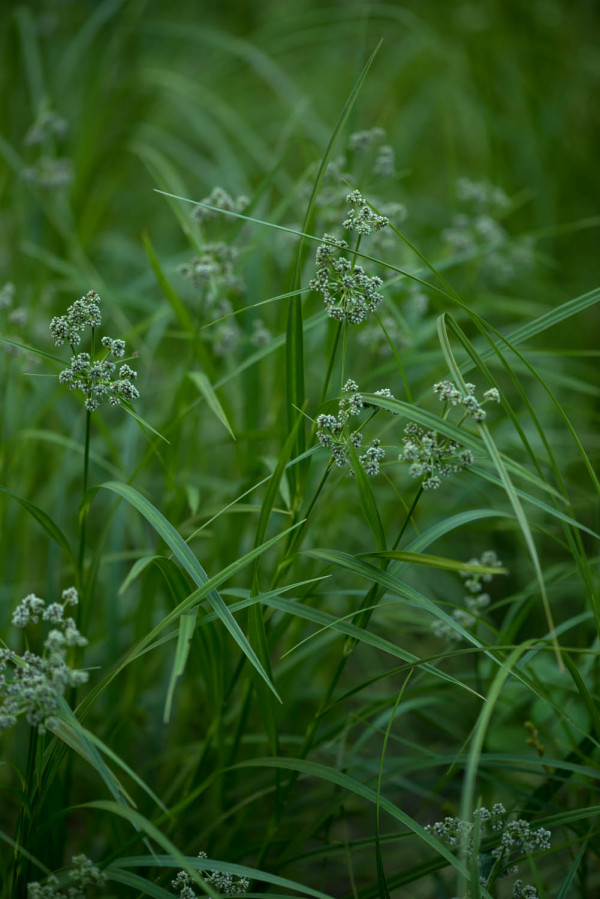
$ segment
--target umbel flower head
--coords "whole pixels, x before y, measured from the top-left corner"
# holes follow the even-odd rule
[[[72,857],[72,866],[67,875],[67,882],[64,887],[60,889],[58,878],[54,875],[50,875],[43,884],[36,882],[29,883],[27,887],[27,899],[84,899],[89,895],[88,887],[101,886],[106,883],[106,877],[100,870],[87,856],[81,854]]]
[[[469,467],[473,461],[473,453],[456,441],[442,436],[433,430],[427,430],[412,422],[405,427],[403,442],[404,447],[398,458],[402,461],[407,461],[412,463],[409,470],[411,477],[422,478],[422,486],[426,489],[438,489],[441,485],[441,479]]]
[[[101,325],[100,297],[95,290],[91,290],[84,296],[72,304],[64,315],[53,318],[49,326],[56,346],[61,346],[68,341],[74,353],[69,366],[59,374],[59,382],[71,390],[80,390],[85,398],[85,406],[88,411],[95,411],[106,398],[111,405],[119,405],[123,401],[133,400],[139,398],[139,392],[133,383],[138,373],[125,363],[120,366],[118,373],[116,364],[109,357],[121,359],[125,356],[125,342],[119,338],[102,337],[101,344],[105,351],[103,357],[94,359],[88,352],[75,353],[75,348],[80,344],[83,332],[88,326],[93,331]]]
[[[65,614],[67,607],[78,604],[77,590],[72,587],[62,591],[62,603],[57,602],[46,604],[45,600],[33,594],[26,596],[18,605],[13,613],[12,624],[22,629],[41,620],[48,623],[50,628],[44,641],[42,655],[27,650],[21,655],[7,648],[0,648],[0,732],[15,725],[19,717],[24,716],[29,724],[38,727],[40,733],[56,725],[59,701],[68,688],[79,686],[88,680],[87,672],[71,668],[67,663],[67,655],[70,648],[87,646],[87,640],[80,633],[73,618]]]
[[[368,276],[361,266],[353,264],[348,258],[339,255],[338,250],[348,248],[346,241],[340,240],[329,234],[325,234],[316,254],[316,276],[310,283],[311,289],[320,293],[323,297],[329,317],[352,324],[360,324],[370,312],[375,312],[383,300],[382,294],[377,292],[384,282],[377,276]]]
[[[482,591],[482,582],[487,583],[491,582],[494,575],[490,573],[478,574],[467,571],[460,571],[460,575],[464,580],[464,587],[468,592],[464,598],[465,608],[457,608],[453,610],[452,617],[464,628],[470,628],[476,625],[478,619],[491,602],[490,594]],[[463,640],[463,636],[448,623],[437,618],[432,624],[431,629],[435,636],[442,637],[455,641]],[[480,558],[471,558],[468,564],[501,569],[503,564],[494,550],[488,550],[483,552]]]
[[[367,475],[373,476],[379,473],[381,463],[385,456],[385,451],[381,446],[379,439],[374,439],[368,447],[362,447],[363,436],[360,430],[348,428],[350,418],[358,416],[363,408],[369,405],[364,400],[355,381],[349,378],[342,390],[342,397],[339,402],[337,415],[321,414],[316,418],[317,430],[316,436],[320,444],[331,450],[331,458],[336,466],[343,467],[348,461],[351,445],[357,450],[360,448],[365,450],[357,459]],[[394,399],[387,387],[374,392],[374,394]]]
[[[249,880],[244,877],[237,877],[228,873],[215,871],[201,871],[204,880],[219,891],[224,896],[242,895],[246,893],[250,884]],[[197,894],[191,885],[192,881],[188,874],[182,869],[172,881],[172,886],[179,892],[179,899],[197,899]],[[207,858],[207,853],[201,850],[198,854],[198,858]]]
[[[374,231],[378,231],[390,224],[389,219],[376,213],[369,205],[363,196],[358,190],[353,190],[345,199],[350,208],[349,218],[343,223],[345,228],[352,230],[362,235],[367,235]]]
[[[508,820],[508,813],[502,803],[495,803],[491,809],[481,807],[473,811],[473,818],[477,820],[477,831],[475,822],[449,816],[424,828],[451,848],[459,851],[468,865],[471,861],[475,847],[475,835],[478,830],[479,841],[491,847],[485,851],[479,846],[479,853],[476,860],[480,875],[480,882],[488,888],[493,888],[497,880],[518,873],[517,863],[521,857],[550,849],[551,832],[541,827],[534,829],[526,819]],[[512,899],[539,899],[536,888],[517,879],[513,885]]]

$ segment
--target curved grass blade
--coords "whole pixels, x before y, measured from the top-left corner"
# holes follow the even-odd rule
[[[270,606],[293,615],[313,622],[322,625],[322,629],[330,628],[352,638],[358,642],[362,642],[402,660],[412,666],[421,668],[437,678],[466,690],[484,700],[484,697],[465,684],[426,661],[365,629],[347,622],[347,620],[355,616],[355,611],[342,618],[331,615],[323,611],[302,604],[296,601],[287,600],[283,598],[262,598],[261,601]],[[485,652],[485,648],[473,641],[478,649]]]
[[[386,548],[386,540],[383,526],[371,484],[360,462],[355,448],[350,444],[349,448],[351,465],[354,473],[358,489],[361,507],[366,521],[373,535],[379,555],[384,553]]]
[[[558,665],[562,671],[563,665],[552,614],[539,558],[531,530],[518,496],[510,479],[507,469],[485,422],[480,422],[478,428],[482,439],[495,466],[506,493],[514,511],[526,544],[533,565],[540,591],[547,622],[555,652]],[[451,349],[445,325],[445,317],[443,313],[437,320],[440,344],[452,375],[456,383],[461,385],[465,394],[467,393],[465,383]]]
[[[144,232],[142,236],[142,240],[153,272],[160,287],[164,295],[172,307],[175,317],[184,331],[188,333],[192,333],[194,329],[194,323],[184,304],[164,273],[162,267],[151,242],[148,233]]]
[[[121,408],[125,411],[138,423],[144,432],[148,430],[157,436],[161,440],[170,445],[170,441],[165,437],[148,422],[136,413],[128,403],[122,401]]]
[[[392,550],[374,553],[359,553],[358,558],[376,558],[393,559],[412,564],[418,564],[433,568],[460,573],[464,571],[473,574],[508,574],[509,570],[505,568],[493,568],[481,565],[413,552]]]
[[[170,548],[177,560],[199,588],[165,618],[144,640],[152,639],[165,627],[200,601],[205,596],[241,650],[278,698],[278,694],[245,636],[215,587],[247,564],[288,533],[289,529],[273,538],[235,562],[209,580],[208,576],[188,545],[170,523],[154,505],[131,486],[117,482],[108,482],[100,486],[114,492],[122,497],[141,513]]]
[[[295,881],[280,877],[267,872],[243,865],[228,863],[207,858],[202,859],[187,857],[188,864],[197,870],[209,870],[232,874],[239,877],[245,877],[251,880],[258,880],[295,891],[303,895],[319,899],[333,899],[329,895],[301,884]],[[118,859],[118,865],[125,867],[147,867],[154,866],[174,867],[180,864],[168,856],[157,855],[152,857],[146,856],[135,856]]]
[[[146,836],[159,845],[172,859],[176,865],[186,871],[193,881],[204,890],[213,899],[219,899],[220,894],[214,891],[212,887],[207,883],[189,863],[188,858],[182,854],[170,840],[150,821],[144,816],[135,810],[109,801],[100,800],[82,804],[75,807],[84,809],[89,808],[107,812],[122,818],[127,821],[138,831],[144,832]],[[106,871],[111,871],[108,865]]]
[[[281,757],[276,759],[266,758],[250,759],[235,765],[234,768],[257,767],[276,767],[294,771],[329,782],[365,799],[376,806],[378,793],[347,774],[322,764],[302,759]],[[380,797],[380,807],[396,820],[400,821],[404,826],[440,855],[460,874],[469,882],[470,878],[469,872],[462,862],[453,855],[446,846],[426,831],[420,824],[385,797]],[[487,899],[492,899],[488,891],[482,888],[482,895]]]
[[[122,884],[138,891],[139,895],[154,897],[154,899],[173,899],[173,892],[165,889],[141,876],[117,867],[113,867],[114,863],[103,869],[103,873],[108,881]],[[150,863],[148,859],[147,864]]]
[[[41,526],[51,538],[65,553],[75,568],[76,567],[74,554],[66,537],[58,526],[43,510],[35,505],[0,486],[0,492],[10,497],[18,502]]]
[[[481,452],[482,446],[481,434],[479,438],[464,429],[434,414],[400,400],[364,393],[363,398],[371,405],[377,406],[412,420],[426,427],[453,439],[477,453]],[[543,480],[535,476],[523,466],[508,457],[502,455],[502,461],[506,468],[532,485],[565,503],[565,498],[560,492]]]
[[[235,442],[236,438],[225,413],[217,397],[214,389],[207,376],[204,372],[196,371],[188,372],[188,376],[193,382],[205,399],[208,406],[230,435]]]

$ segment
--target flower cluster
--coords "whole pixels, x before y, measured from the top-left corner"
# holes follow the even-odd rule
[[[67,651],[74,647],[84,647],[88,642],[80,633],[73,618],[65,615],[66,607],[79,603],[76,588],[72,587],[62,592],[62,603],[48,603],[31,593],[21,601],[13,613],[12,622],[16,627],[24,628],[41,620],[49,623],[51,627],[43,644],[42,656],[28,650],[21,656],[7,648],[0,648],[0,731],[14,726],[19,716],[24,715],[28,723],[39,728],[40,733],[56,725],[59,700],[69,687],[75,687],[87,682],[88,672],[71,668],[66,661]]]
[[[378,291],[384,282],[377,276],[368,276],[361,266],[353,264],[348,258],[338,255],[337,250],[349,248],[347,243],[326,233],[316,253],[316,278],[310,281],[310,288],[322,294],[329,317],[356,325],[364,320],[369,313],[376,311],[384,297]]]
[[[77,346],[81,341],[81,333],[88,327],[95,328],[100,326],[101,322],[100,302],[101,298],[95,290],[90,290],[87,294],[74,302],[68,309],[65,315],[54,317],[50,324],[50,331],[57,347],[67,342],[73,347]]]
[[[469,205],[473,208],[481,210],[492,209],[499,212],[510,208],[510,199],[503,189],[487,182],[476,182],[464,177],[459,177],[456,182],[456,195],[459,202]]]
[[[483,401],[479,402],[475,396],[476,386],[471,383],[466,383],[466,393],[461,392],[452,382],[445,380],[434,385],[433,390],[441,402],[454,406],[462,405],[465,409],[467,414],[477,422],[485,421],[487,413],[482,407],[486,402],[500,403],[500,396],[499,392],[496,388],[492,388],[486,391],[483,395]]]
[[[362,235],[366,235],[384,228],[390,224],[389,218],[377,214],[366,201],[362,195],[358,190],[354,190],[346,197],[346,201],[350,208],[349,216],[343,223],[344,228],[354,231]]]
[[[206,306],[214,305],[210,298],[216,296],[224,290],[242,293],[245,288],[244,282],[234,273],[234,265],[237,259],[238,251],[222,242],[204,244],[199,256],[194,256],[189,263],[182,264],[178,270],[181,275],[192,283],[195,287],[211,289],[209,293],[202,296]]]
[[[113,377],[117,366],[108,360],[92,362],[89,353],[79,353],[72,358],[70,367],[62,371],[59,376],[59,382],[65,385],[70,390],[81,390],[85,397],[85,406],[88,411],[96,411],[105,396],[111,405],[120,405],[122,402],[139,398],[139,392],[132,382],[137,376],[137,372],[124,363],[119,369],[118,377]]]
[[[367,154],[374,153],[373,168],[373,173],[382,177],[393,177],[395,173],[395,156],[393,148],[389,145],[383,143],[386,136],[385,130],[377,126],[371,129],[355,132],[349,137],[349,147],[351,151]]]
[[[216,210],[220,210],[226,212],[242,213],[247,207],[249,203],[248,197],[244,196],[239,196],[234,200],[223,188],[216,186],[212,191],[210,195],[202,199],[201,203],[210,206],[215,207],[215,209],[210,209],[203,205],[199,205],[194,208],[192,215],[198,222],[204,222],[208,220],[217,218],[219,214]]]
[[[25,134],[24,143],[26,147],[39,147],[40,155],[29,165],[22,168],[21,176],[24,181],[35,184],[44,189],[60,188],[69,184],[73,177],[73,168],[70,158],[55,155],[56,143],[64,137],[68,129],[67,121],[52,110],[44,110],[38,118],[30,127]]]
[[[470,862],[474,850],[475,834],[479,830],[479,841],[491,846],[483,852],[479,846],[478,863],[481,883],[487,887],[493,887],[498,878],[517,873],[517,862],[524,856],[550,848],[551,832],[543,828],[533,829],[526,819],[507,820],[507,813],[503,803],[495,803],[490,810],[482,807],[473,811],[474,821],[469,822],[458,818],[448,817],[424,828],[451,848],[461,850],[466,862]],[[523,884],[522,880],[515,880],[513,887],[513,899],[538,899],[538,894],[534,886]]]
[[[244,877],[239,877],[226,873],[214,871],[210,872],[202,871],[202,876],[205,881],[225,896],[242,895],[246,893],[249,887],[250,883],[248,879]],[[180,871],[172,881],[172,887],[179,891],[179,899],[197,899],[197,894],[191,885],[192,881],[189,875],[184,871]],[[207,858],[207,854],[201,850],[198,854],[198,858]]]
[[[416,478],[422,478],[422,486],[426,489],[438,489],[441,485],[441,479],[468,468],[473,463],[473,453],[456,441],[442,436],[433,430],[427,430],[412,422],[405,427],[403,441],[404,447],[399,456],[400,461],[412,462],[409,471],[410,476]]]
[[[464,598],[465,608],[457,608],[452,612],[452,616],[463,628],[470,628],[476,623],[477,619],[490,603],[491,599],[488,593],[482,591],[482,582],[489,583],[493,577],[492,573],[479,574],[463,571],[459,574],[464,580],[464,586],[468,592]],[[461,640],[462,636],[447,623],[438,619],[432,623],[432,632],[438,637],[445,637],[452,640]],[[482,553],[481,558],[471,558],[468,564],[484,566],[490,568],[501,568],[503,564],[492,549]]]
[[[15,294],[15,285],[11,282],[6,282],[0,290],[0,310],[9,308],[13,302]]]
[[[507,231],[497,219],[510,210],[511,203],[506,193],[499,187],[483,182],[475,182],[465,178],[459,178],[456,185],[456,197],[466,211],[454,216],[451,226],[443,231],[443,236],[451,251],[480,255],[485,253],[481,264],[481,274],[492,283],[504,284],[510,281],[519,269],[532,267],[534,260],[534,241],[531,237],[525,236],[517,240],[511,238]]]
[[[273,339],[271,331],[269,330],[261,319],[257,319],[253,321],[252,332],[250,339],[251,345],[258,347],[264,347],[269,345]]]
[[[24,146],[30,146],[42,144],[51,139],[64,137],[68,130],[68,124],[65,119],[52,110],[47,109],[43,111],[36,121],[30,126],[25,135],[24,142]]]
[[[140,393],[132,382],[137,378],[137,372],[126,363],[121,365],[116,377],[116,365],[108,357],[123,359],[125,352],[125,341],[105,336],[100,341],[107,353],[102,360],[94,360],[88,352],[74,353],[68,368],[59,373],[59,382],[71,390],[80,390],[85,398],[85,406],[88,411],[95,411],[106,397],[111,405],[118,405],[122,402],[137,399]],[[54,317],[49,325],[56,347],[68,342],[73,350],[80,344],[82,332],[88,327],[95,329],[101,324],[100,297],[93,289],[69,307],[65,315]]]
[[[230,315],[233,311],[233,306],[227,294],[242,294],[245,289],[245,282],[235,274],[234,268],[238,255],[237,249],[222,242],[205,243],[199,255],[179,267],[178,272],[195,287],[199,290],[199,303],[202,314],[210,320],[215,321]],[[235,320],[231,317],[205,332],[206,339],[210,341],[217,356],[224,356],[241,338],[241,331]]]
[[[21,171],[21,176],[23,180],[29,183],[35,184],[44,189],[50,189],[63,187],[68,185],[73,180],[73,167],[70,159],[63,157],[55,158],[43,155],[35,163],[30,166],[24,167]]]
[[[58,879],[55,875],[50,875],[44,884],[37,882],[30,882],[27,887],[27,899],[85,899],[89,887],[102,886],[106,883],[106,876],[83,853],[72,857],[73,868],[69,869],[67,884],[61,890]]]
[[[359,461],[366,474],[373,476],[379,473],[381,463],[385,456],[385,451],[381,446],[380,440],[374,439],[367,448],[362,448],[363,434],[358,430],[352,430],[347,427],[350,418],[358,416],[363,408],[367,408],[369,404],[364,401],[356,382],[349,379],[342,389],[342,397],[339,402],[337,415],[322,414],[317,417],[317,438],[320,444],[331,450],[331,456],[335,465],[342,468],[348,461],[349,447],[353,446],[356,450],[365,449],[359,456]],[[375,391],[375,395],[383,396],[394,399],[388,387]]]

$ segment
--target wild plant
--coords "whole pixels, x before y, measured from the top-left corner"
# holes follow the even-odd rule
[[[544,139],[575,97],[595,116],[589,53],[580,53],[566,81],[555,62],[580,27],[555,28],[560,4],[544,3],[544,30],[535,30],[539,4],[518,11],[529,26],[515,39],[510,4],[479,11],[461,4],[451,19],[380,4],[365,20],[357,6],[293,11],[294,33],[269,12],[240,8],[235,34],[201,22],[187,1],[157,18],[151,4],[102,3],[64,40],[77,6],[57,18],[20,3],[3,30],[15,125],[2,133],[0,272],[29,318],[21,333],[9,290],[0,294],[1,344],[56,365],[57,379],[10,360],[2,391],[2,687],[3,745],[0,874],[3,897],[233,895],[385,896],[580,899],[597,894],[598,625],[594,446],[594,289],[578,296],[594,262],[587,212],[596,170],[589,146],[572,129],[568,172],[554,176],[563,143]],[[360,74],[349,97],[340,53],[353,59],[359,18],[365,42],[375,44],[383,22],[391,38]],[[53,188],[41,162],[29,183],[20,174],[43,159],[70,159],[73,178]],[[143,352],[144,377],[121,339],[100,334],[105,304],[123,337]],[[61,315],[57,298],[77,295],[92,283],[102,295],[90,291]],[[64,352],[45,353],[50,304],[56,313],[51,333]],[[461,41],[477,30],[477,55],[465,54]],[[355,100],[373,76],[378,79],[363,109]],[[336,101],[342,111],[332,133],[326,122]],[[73,583],[76,607],[60,591]],[[481,82],[481,58],[494,76]],[[519,68],[505,54],[509,36]],[[507,96],[512,115],[497,114]],[[14,596],[24,596],[12,624]]]

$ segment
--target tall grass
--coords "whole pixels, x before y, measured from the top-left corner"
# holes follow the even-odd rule
[[[112,896],[227,895],[246,877],[249,896],[592,897],[600,889],[597,786],[598,710],[597,300],[595,131],[594,5],[523,4],[223,4],[216,10],[105,0],[97,5],[7,4],[3,7],[0,134],[0,391],[0,625],[4,648],[40,653],[49,626],[14,627],[10,616],[28,593],[55,603],[71,584],[79,589],[78,626],[89,642],[66,657],[90,679],[67,689],[45,734],[21,717],[0,735],[3,750],[0,873],[3,897],[27,897],[28,884],[59,876],[46,895],[67,895],[82,852],[104,873],[82,893]],[[91,411],[57,379],[72,357],[68,343],[55,347],[48,324],[90,289],[101,295],[102,327],[92,329],[97,353],[103,335],[125,339],[140,398]],[[382,281],[383,302],[359,324],[329,317],[314,281],[324,233],[350,244],[329,252]],[[415,435],[434,430],[452,465],[460,450],[473,458],[432,490],[414,470],[405,427]],[[436,398],[432,386],[446,380],[463,396],[493,391],[483,420]],[[344,225],[353,188],[365,197],[364,217],[388,216],[392,225],[362,236]],[[516,829],[552,835],[514,843],[511,856],[493,850]],[[499,875],[514,861],[523,887]],[[480,809],[505,808],[488,822]],[[74,352],[91,351],[87,332]]]

